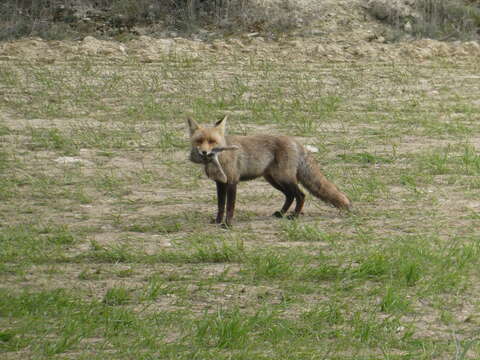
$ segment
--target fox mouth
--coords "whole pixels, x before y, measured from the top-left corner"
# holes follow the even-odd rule
[[[205,154],[203,153],[198,149],[197,148],[197,152],[199,156],[203,161],[207,162],[212,160],[216,153],[217,152],[212,151],[208,153]]]
[[[240,148],[238,146],[234,145],[230,146],[222,146],[214,148],[209,152],[204,154],[204,153],[199,150],[201,149],[196,148],[198,156],[205,162],[205,163],[213,161],[218,155],[220,153],[224,151],[232,151],[237,150]]]
[[[205,163],[212,162],[214,157],[214,154],[211,153],[206,155],[201,155],[201,158]]]

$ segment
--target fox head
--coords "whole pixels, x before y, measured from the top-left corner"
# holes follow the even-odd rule
[[[216,122],[213,127],[202,127],[194,120],[188,117],[187,121],[189,126],[191,145],[192,143],[192,149],[196,149],[199,155],[204,157],[211,156],[213,149],[220,147],[225,146],[225,127],[227,116],[226,116],[221,120]]]

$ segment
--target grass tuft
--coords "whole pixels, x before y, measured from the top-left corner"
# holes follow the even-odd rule
[[[103,299],[103,302],[107,305],[113,306],[124,305],[128,303],[130,301],[131,297],[130,290],[122,287],[114,287],[108,289]]]

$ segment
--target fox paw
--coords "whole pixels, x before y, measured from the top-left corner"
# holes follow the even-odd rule
[[[283,218],[284,214],[282,212],[278,211],[275,212],[271,215],[278,218]]]
[[[220,226],[222,229],[229,230],[233,228],[231,224],[222,223]]]

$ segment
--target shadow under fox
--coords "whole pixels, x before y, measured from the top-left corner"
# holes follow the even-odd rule
[[[348,198],[331,182],[327,180],[320,170],[319,166],[311,154],[305,150],[303,146],[293,138],[286,136],[256,135],[250,136],[225,136],[226,116],[211,127],[202,127],[192,119],[188,119],[192,149],[190,155],[190,160],[195,163],[203,164],[208,177],[216,182],[217,192],[218,210],[215,222],[222,223],[226,212],[225,225],[231,226],[234,213],[238,182],[254,179],[262,176],[276,189],[282,192],[285,196],[285,201],[281,209],[272,215],[283,218],[295,199],[295,208],[290,217],[297,217],[301,212],[304,205],[305,195],[297,184],[300,183],[311,193],[322,200],[333,205],[338,208],[348,210],[351,204]]]

